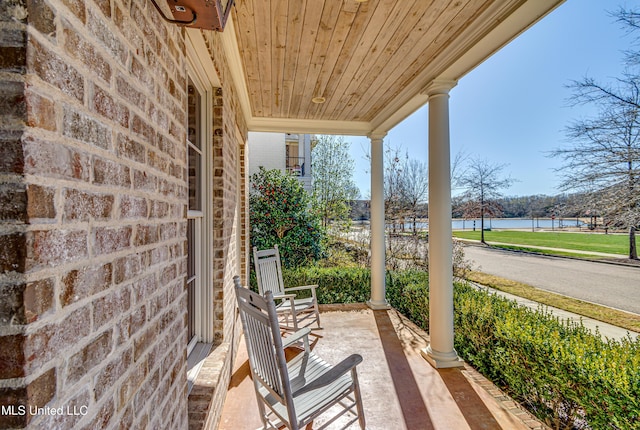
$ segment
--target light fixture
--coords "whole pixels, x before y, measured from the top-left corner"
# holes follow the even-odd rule
[[[157,4],[155,0],[150,0],[165,21],[183,26],[208,30],[223,31],[225,25],[231,9],[235,0],[166,0],[174,19],[166,17],[163,12]]]
[[[311,101],[316,104],[321,104],[326,102],[326,98],[321,96],[313,97]]]

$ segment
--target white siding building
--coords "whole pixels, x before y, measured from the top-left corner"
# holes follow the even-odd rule
[[[255,132],[250,132],[248,141],[249,149],[249,174],[253,175],[262,167],[268,170],[277,169],[292,174],[300,180],[307,191],[311,192],[312,183],[311,166],[311,144],[312,136],[307,134]]]

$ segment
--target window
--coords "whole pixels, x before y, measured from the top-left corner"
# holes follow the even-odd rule
[[[202,190],[204,184],[203,175],[203,148],[202,141],[203,135],[201,113],[202,115],[202,98],[199,91],[190,78],[188,84],[188,133],[187,140],[188,162],[188,202],[187,225],[187,279],[186,284],[188,299],[188,331],[189,353],[199,339],[197,327],[197,320],[199,316],[198,304],[203,284],[203,272],[202,268],[203,250],[202,236],[204,215],[203,211]]]

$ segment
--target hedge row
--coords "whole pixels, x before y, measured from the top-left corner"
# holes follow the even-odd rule
[[[455,325],[455,347],[460,356],[506,391],[535,415],[553,428],[632,429],[640,429],[640,341],[628,339],[620,341],[604,340],[581,325],[560,320],[542,309],[535,311],[518,305],[514,302],[476,289],[466,284],[456,284],[454,291]],[[319,284],[319,303],[345,303],[364,302],[370,298],[370,271],[359,268],[304,268],[285,271],[285,284],[290,285]],[[391,305],[428,332],[428,275],[421,271],[387,272],[387,298]]]

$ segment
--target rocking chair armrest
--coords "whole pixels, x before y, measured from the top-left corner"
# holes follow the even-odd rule
[[[317,286],[319,285],[305,285],[307,286],[302,286],[287,288],[284,289],[285,292],[291,291],[310,290],[314,290],[319,287]]]
[[[294,294],[280,294],[278,295],[273,295],[274,300],[282,300],[293,299],[297,296]]]
[[[303,338],[308,336],[311,331],[310,328],[306,327],[301,329],[282,339],[283,348],[286,348]]]
[[[363,361],[362,356],[358,354],[352,354],[333,367],[328,371],[310,383],[302,387],[293,393],[293,397],[303,394],[307,392],[321,388],[334,382],[345,374],[353,369]]]

